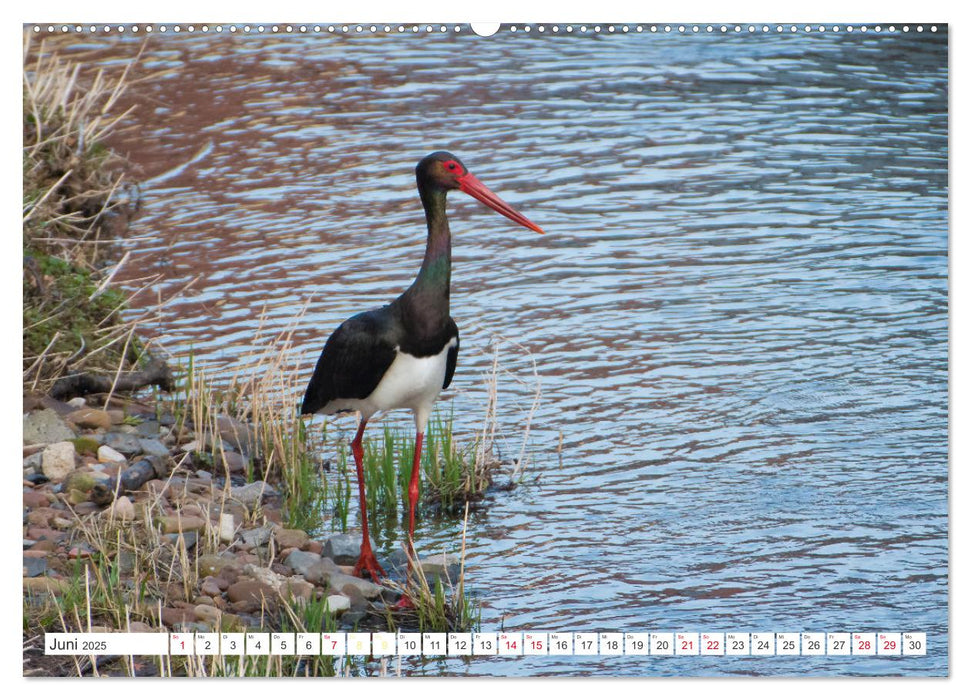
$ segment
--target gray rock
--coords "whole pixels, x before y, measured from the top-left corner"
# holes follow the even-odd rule
[[[238,453],[227,450],[217,451],[214,455],[214,459],[215,467],[222,471],[228,471],[231,473],[241,473],[245,472],[248,465],[248,462],[244,456]]]
[[[126,457],[132,457],[142,453],[142,447],[139,439],[134,435],[121,432],[111,432],[104,435],[102,439],[102,444],[109,446]]]
[[[23,444],[48,444],[72,440],[77,435],[53,409],[45,409],[23,416]]]
[[[342,592],[349,586],[356,589],[359,593],[369,600],[376,598],[381,594],[383,587],[370,581],[341,573],[333,572],[327,576],[327,583],[331,589]]]
[[[253,508],[265,497],[278,495],[278,491],[264,481],[256,481],[239,487],[233,487],[231,490],[231,497],[249,508]]]
[[[40,470],[42,467],[42,452],[37,452],[23,459],[23,467],[25,471],[31,471],[35,472]]]
[[[60,481],[75,469],[75,463],[76,453],[74,444],[70,442],[58,442],[47,446],[42,452],[42,470],[45,476],[52,481]]]
[[[324,543],[323,552],[323,556],[328,557],[338,564],[352,565],[357,563],[360,556],[360,552],[361,540],[360,536],[347,534],[337,534],[329,537]]]
[[[315,566],[321,563],[321,559],[320,555],[307,551],[295,550],[288,555],[284,561],[284,564],[296,573],[307,579],[307,573]]]
[[[141,448],[141,452],[144,454],[164,458],[169,455],[169,448],[159,440],[154,438],[141,438],[139,441]]]
[[[160,433],[160,426],[158,422],[150,420],[146,420],[136,426],[137,434],[142,437],[147,438],[157,438]]]
[[[269,524],[261,527],[240,532],[243,543],[249,547],[254,547],[267,544],[270,540],[272,535],[273,529]]]
[[[430,583],[435,579],[441,578],[452,583],[456,583],[460,572],[461,563],[459,557],[453,554],[446,554],[442,553],[427,557],[420,560],[421,569]]]
[[[322,558],[319,562],[310,567],[306,572],[304,577],[309,581],[317,585],[325,585],[329,577],[334,574],[344,574],[338,565],[328,558]]]
[[[136,561],[135,553],[130,550],[122,548],[124,549],[119,550],[116,561],[120,574],[125,575],[129,575],[133,573],[135,569]]]
[[[24,576],[31,578],[43,575],[47,570],[47,561],[46,557],[32,557],[24,556],[23,558]]]
[[[252,454],[256,444],[255,434],[249,426],[227,416],[219,416],[217,419],[217,428],[221,439],[226,443],[231,445],[245,454]]]
[[[187,552],[192,550],[196,545],[198,541],[198,532],[194,531],[186,531],[181,535],[185,543],[185,549]],[[173,546],[177,546],[179,537],[179,533],[172,533],[164,536]]]

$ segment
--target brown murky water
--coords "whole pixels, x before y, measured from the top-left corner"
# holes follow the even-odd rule
[[[484,601],[483,627],[559,631],[628,630],[927,631],[929,655],[902,659],[777,657],[771,659],[627,658],[450,661],[411,667],[411,673],[691,675],[746,674],[943,674],[947,672],[947,32],[932,35],[580,36],[259,36],[153,36],[142,54],[131,129],[115,142],[144,172],[143,212],[135,226],[128,283],[157,274],[141,303],[196,283],[165,310],[154,329],[172,353],[187,354],[225,376],[267,336],[295,324],[294,373],[307,377],[329,331],[351,313],[387,303],[409,284],[421,261],[424,228],[412,170],[420,156],[442,147],[458,154],[481,179],[549,232],[544,238],[519,228],[459,194],[449,203],[454,240],[453,313],[463,333],[459,373],[443,404],[464,432],[479,425],[493,337],[506,338],[500,396],[510,453],[531,400],[531,359],[535,358],[543,393],[530,438],[532,485],[496,497],[470,520],[468,578]],[[140,49],[139,40],[80,37],[63,42],[62,50],[110,65],[125,62]],[[455,547],[459,524],[428,519],[419,526],[421,548]],[[408,426],[405,413],[388,419]]]

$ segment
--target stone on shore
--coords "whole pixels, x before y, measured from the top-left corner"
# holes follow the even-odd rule
[[[52,481],[60,481],[75,469],[76,450],[73,443],[65,441],[52,444],[45,448],[42,454],[42,470],[44,475]]]
[[[126,522],[133,520],[135,516],[135,507],[131,500],[126,496],[120,496],[111,506],[109,513],[112,518]]]
[[[53,409],[45,408],[45,409],[33,412],[23,417],[23,441],[24,445],[58,443],[74,439],[76,436],[74,432],[60,416]]]
[[[200,531],[205,529],[209,522],[200,516],[189,516],[173,515],[171,516],[163,516],[160,520],[164,534],[168,534],[180,532]]]
[[[378,597],[384,589],[383,587],[370,581],[345,574],[332,572],[328,575],[327,582],[331,589],[337,591],[344,592],[346,587],[351,587],[355,589],[366,598],[370,600]]]
[[[92,408],[82,408],[69,413],[66,417],[67,420],[72,422],[80,428],[87,429],[100,429],[107,430],[111,428],[112,423],[111,418],[106,411]]]
[[[347,564],[351,565],[356,564],[360,556],[361,544],[361,540],[360,536],[348,534],[338,534],[328,537],[324,544],[322,555],[328,557],[338,564]]]
[[[326,605],[331,614],[339,614],[350,609],[351,605],[351,600],[347,596],[339,594],[328,595],[325,601]]]
[[[290,553],[283,563],[296,573],[306,578],[309,571],[321,562],[321,556],[313,553],[298,550]]]
[[[169,449],[160,440],[153,438],[141,438],[139,441],[141,453],[147,455],[163,458],[163,459],[169,456]]]
[[[441,553],[429,556],[420,560],[421,571],[430,579],[441,578],[452,583],[456,583],[460,574],[461,568],[461,563],[458,555]]]
[[[306,545],[309,540],[309,535],[304,531],[297,529],[291,529],[281,528],[276,531],[275,536],[278,546],[281,550],[290,548],[301,549]]]
[[[123,432],[112,432],[104,434],[102,444],[109,446],[126,457],[130,458],[142,453],[142,447],[139,439],[134,435]]]
[[[261,502],[264,497],[267,497],[279,495],[277,490],[270,485],[263,481],[256,481],[237,487],[231,488],[231,497],[249,508],[253,508]]]
[[[266,525],[261,527],[243,531],[239,534],[244,545],[249,548],[265,545],[269,542],[272,535],[272,526]]]
[[[219,538],[222,543],[229,543],[233,541],[235,537],[235,528],[234,517],[232,513],[222,513],[219,517]]]
[[[101,445],[97,451],[97,456],[100,463],[116,463],[127,464],[127,460],[125,456],[113,448],[107,445]]]
[[[246,602],[253,603],[262,603],[264,600],[268,602],[276,600],[278,597],[277,593],[273,586],[263,582],[251,579],[245,579],[236,582],[230,586],[227,591],[227,596],[230,601],[234,603]]]

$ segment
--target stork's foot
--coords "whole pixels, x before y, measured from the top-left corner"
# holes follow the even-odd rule
[[[392,610],[399,611],[411,610],[415,608],[415,605],[411,598],[407,593],[403,593],[399,600],[392,606]]]
[[[367,548],[362,550],[359,558],[352,572],[353,576],[362,578],[365,571],[373,581],[377,582],[382,578],[386,578],[387,574],[378,562],[371,549]]]

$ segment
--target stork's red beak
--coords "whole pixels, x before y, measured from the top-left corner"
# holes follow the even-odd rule
[[[546,233],[540,227],[530,221],[524,216],[501,199],[469,172],[457,179],[461,190],[503,215],[515,222],[540,234]]]

